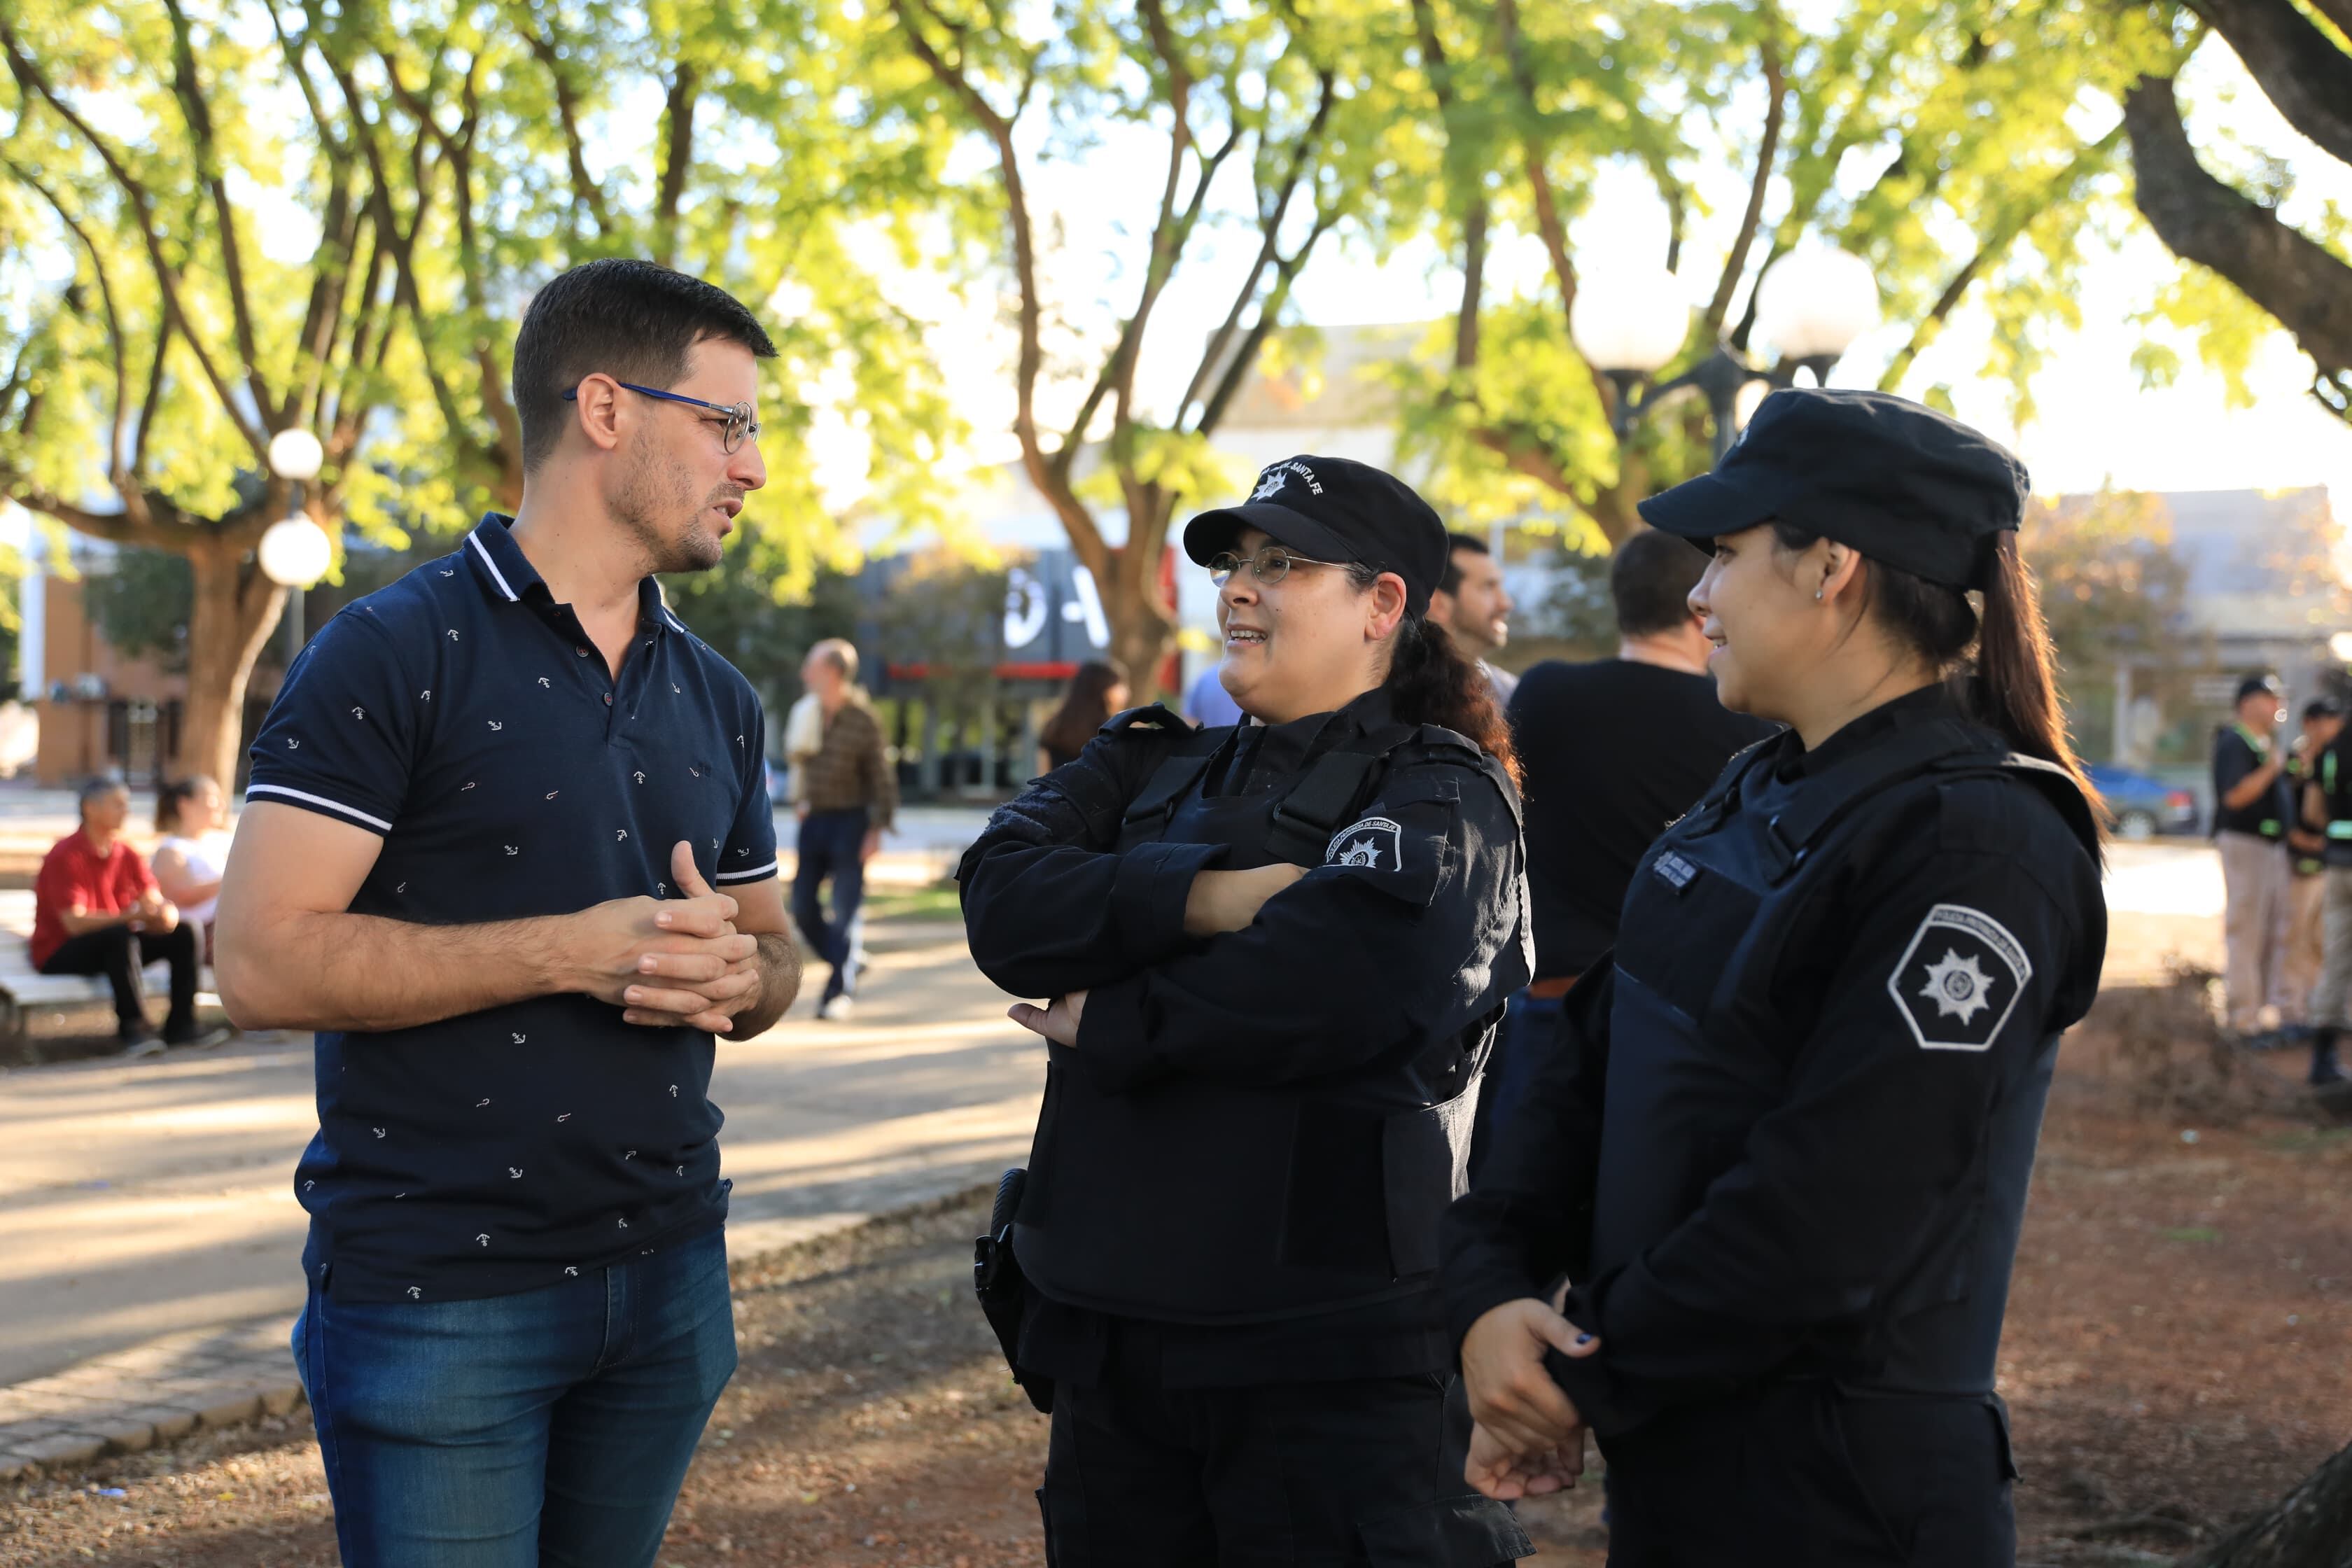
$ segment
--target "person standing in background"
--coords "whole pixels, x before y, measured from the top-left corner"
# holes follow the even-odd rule
[[[1512,605],[1499,566],[1486,543],[1471,534],[1450,532],[1448,566],[1431,601],[1430,619],[1448,629],[1458,649],[1488,677],[1497,703],[1508,705],[1520,678],[1495,667],[1489,660],[1507,643]]]
[[[821,744],[803,765],[795,808],[800,821],[792,912],[811,950],[833,968],[819,1002],[819,1016],[835,1021],[849,1016],[863,961],[861,908],[865,864],[877,852],[883,834],[892,826],[898,804],[896,773],[886,751],[883,731],[864,689],[856,684],[859,658],[855,647],[844,639],[826,639],[813,646],[801,669],[804,689],[816,698],[823,726]],[[829,916],[822,900],[824,883],[832,881]]]
[[[2273,1001],[2279,1009],[2281,1027],[2300,1039],[2309,1033],[2311,997],[2322,969],[2325,891],[2325,819],[2314,826],[2302,821],[2305,793],[2315,780],[2321,757],[2344,725],[2340,710],[2332,700],[2322,698],[2307,701],[2300,712],[2301,731],[2284,765],[2279,805],[2289,868],[2285,903],[2286,928]]]
[[[2225,989],[2229,1029],[2242,1037],[2257,1034],[2276,982],[2286,925],[2288,863],[2282,847],[2284,822],[2277,794],[2286,758],[2275,734],[2285,717],[2276,679],[2266,673],[2246,676],[2237,689],[2234,721],[2217,730],[2213,752],[2214,834],[2225,880]]]
[[[1129,686],[1125,671],[1116,661],[1094,660],[1082,664],[1070,679],[1061,702],[1040,733],[1040,773],[1048,773],[1073,761],[1111,716],[1129,706]]]
[[[1617,547],[1609,583],[1621,641],[1614,658],[1582,663],[1544,661],[1523,672],[1508,710],[1526,779],[1528,871],[1536,951],[1535,979],[1511,1004],[1480,1109],[1482,1129],[1496,1126],[1516,1103],[1558,1026],[1562,999],[1574,981],[1614,946],[1620,909],[1634,868],[1652,841],[1695,804],[1734,753],[1777,732],[1778,725],[1723,708],[1706,668],[1711,646],[1687,600],[1706,565],[1706,557],[1678,537],[1643,529]]]

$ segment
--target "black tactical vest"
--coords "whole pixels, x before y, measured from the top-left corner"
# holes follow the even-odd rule
[[[1084,1071],[1051,1065],[1013,1243],[1025,1279],[1046,1296],[1072,1305],[1151,1321],[1202,1324],[1281,1321],[1410,1295],[1433,1288],[1443,1210],[1466,1188],[1466,1160],[1479,1081],[1502,1010],[1499,1005],[1465,1029],[1339,1077],[1271,1089],[1179,1078],[1124,1094],[1094,1089]],[[1287,794],[1204,796],[1202,776],[1234,729],[1183,731],[1181,721],[1153,708],[1127,717],[1145,728],[1163,718],[1173,739],[1136,735],[1130,743],[1161,743],[1167,753],[1124,814],[1119,849],[1154,841],[1223,844],[1230,849],[1221,869],[1251,869],[1284,860],[1309,868],[1324,865],[1329,839],[1371,798],[1392,763],[1441,758],[1488,775],[1517,815],[1517,793],[1498,765],[1465,738],[1434,726],[1389,725],[1310,759]],[[1438,774],[1431,787],[1460,789],[1464,781]]]
[[[1770,999],[1796,910],[1843,863],[1856,827],[1910,787],[1991,775],[2020,779],[2043,791],[2095,859],[2099,836],[2086,802],[2063,769],[2001,751],[1990,731],[1948,717],[1907,727],[1785,794],[1769,812],[1743,800],[1765,787],[1772,742],[1742,752],[1703,802],[1653,846],[1635,873],[1621,925],[1591,1267],[1595,1275],[1633,1262],[1698,1209],[1708,1187],[1738,1160],[1753,1125],[1777,1107],[1805,1024],[1779,1016]],[[2059,1039],[2054,1034],[2012,1063],[1990,1101],[1975,1165],[1923,1235],[1931,1237],[1855,1342],[1811,1346],[1805,1369],[1864,1386],[1936,1394],[1989,1394],[2034,1152]]]

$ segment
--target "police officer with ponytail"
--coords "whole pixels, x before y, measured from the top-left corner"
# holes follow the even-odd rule
[[[1447,1227],[1447,1296],[1475,1418],[1468,1477],[1489,1496],[1510,1498],[1572,1483],[1590,1427],[1609,1462],[1612,1568],[1719,1568],[1719,1564],[2008,1568],[2015,1553],[2008,1421],[1993,1379],[2011,1272],[2059,1036],[2092,1002],[2105,942],[2099,831],[2062,724],[2039,605],[2016,545],[2028,478],[2012,456],[1967,426],[1889,395],[1838,389],[1775,392],[1718,469],[1643,503],[1644,518],[1712,552],[1694,594],[1723,703],[1790,727],[1735,758],[1703,801],[1654,844],[1634,873],[1614,955],[1570,994],[1561,1044]]]
[[[1012,1014],[1050,1042],[1046,1089],[1030,1163],[1001,1235],[982,1241],[984,1300],[1026,1279],[1001,1327],[1018,1376],[1053,1416],[1041,1508],[1055,1568],[1361,1564],[1489,1568],[1533,1550],[1504,1508],[1467,1486],[1444,1415],[1454,1354],[1436,1289],[1440,1222],[1463,1181],[1479,1077],[1507,997],[1528,982],[1531,957],[1513,752],[1488,684],[1426,615],[1448,554],[1437,515],[1399,479],[1348,459],[1301,456],[1265,468],[1249,501],[1192,519],[1183,546],[1218,584],[1223,684],[1247,717],[1241,725],[1195,731],[1156,705],[1119,715],[1077,756],[998,812],[959,868],[971,950],[982,971],[1012,994],[1047,1000]]]

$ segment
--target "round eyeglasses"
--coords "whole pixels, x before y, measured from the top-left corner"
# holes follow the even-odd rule
[[[1268,544],[1246,558],[1233,552],[1222,552],[1213,556],[1207,564],[1212,584],[1221,588],[1246,563],[1258,583],[1270,585],[1283,582],[1294,565],[1323,566],[1339,564],[1301,556],[1281,546]]]
[[[747,438],[756,442],[761,430],[751,404],[721,405],[663,390],[630,384],[615,382],[623,388],[655,399],[696,406],[724,416],[721,435],[723,450],[730,454],[736,452]],[[576,401],[577,388],[566,390],[562,395],[564,401]],[[706,420],[711,424],[721,424],[721,420]]]

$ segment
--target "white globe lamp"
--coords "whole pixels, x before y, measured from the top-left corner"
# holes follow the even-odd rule
[[[323,529],[306,516],[292,516],[273,524],[262,537],[257,551],[261,570],[273,582],[289,587],[308,588],[322,578],[332,561],[332,542]]]
[[[1773,264],[1759,284],[1757,303],[1758,325],[1764,342],[1785,360],[1812,368],[1818,381],[1860,336],[1875,327],[1882,320],[1878,287],[1868,263],[1846,250],[1822,247],[1798,248]]]
[[[324,456],[322,445],[317,437],[306,429],[289,428],[277,433],[270,441],[268,451],[268,461],[273,472],[284,479],[298,482],[307,482],[315,479],[321,469]]]
[[[1596,370],[1613,376],[1636,378],[1653,375],[1678,353],[1688,334],[1691,308],[1675,276],[1664,270],[1622,268],[1594,271],[1580,283],[1570,314],[1570,331],[1577,349]]]

